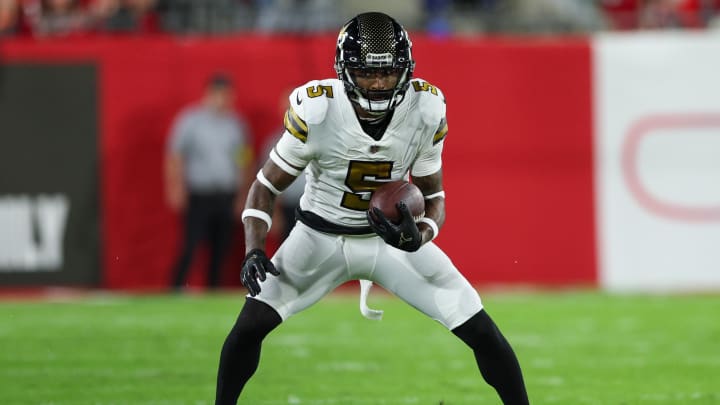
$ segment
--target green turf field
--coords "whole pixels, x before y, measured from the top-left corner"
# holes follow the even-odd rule
[[[138,297],[99,295],[64,301],[0,302],[0,404],[212,404],[219,347],[244,299],[240,293],[212,295]],[[482,294],[486,306],[515,348],[525,372],[532,404],[720,404],[720,296],[612,296],[588,292]],[[265,344],[260,369],[243,394],[242,404],[332,404],[336,405],[369,404],[498,404],[495,394],[481,379],[468,349],[446,330],[390,296],[373,294],[369,306],[386,310],[382,322],[365,320],[358,312],[356,294],[337,294],[292,319],[269,336]]]

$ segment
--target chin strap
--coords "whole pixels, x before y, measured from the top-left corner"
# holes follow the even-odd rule
[[[384,312],[383,310],[378,310],[372,309],[367,306],[367,300],[368,296],[373,284],[372,281],[366,280],[360,280],[360,311],[363,316],[368,319],[373,320],[381,320]]]

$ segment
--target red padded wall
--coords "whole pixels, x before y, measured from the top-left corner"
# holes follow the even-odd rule
[[[416,35],[414,39],[417,74],[442,89],[447,97],[449,129],[444,157],[448,217],[438,241],[459,267],[473,283],[511,283],[555,285],[596,283],[593,193],[590,48],[587,40],[493,39],[433,39]],[[168,210],[163,201],[162,164],[165,140],[173,116],[182,106],[199,98],[206,75],[218,69],[230,72],[239,86],[237,107],[247,118],[258,143],[280,125],[278,99],[282,93],[309,80],[333,76],[334,36],[293,38],[248,36],[216,39],[133,38],[103,38],[33,42],[9,41],[0,44],[0,57],[11,62],[60,63],[95,60],[100,71],[100,125],[102,169],[103,285],[110,288],[159,288],[166,285],[178,240],[178,218]],[[236,285],[242,247],[239,243],[227,269],[227,283]]]

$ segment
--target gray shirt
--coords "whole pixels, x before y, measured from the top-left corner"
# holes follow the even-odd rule
[[[220,113],[201,105],[186,109],[177,117],[173,126],[169,147],[172,152],[180,154],[183,158],[186,184],[190,192],[204,193],[213,192],[236,192],[238,184],[239,166],[245,148],[249,142],[245,124],[238,115],[230,112]]]

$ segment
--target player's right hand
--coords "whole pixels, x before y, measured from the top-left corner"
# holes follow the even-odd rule
[[[276,276],[280,275],[280,272],[278,271],[262,249],[258,249],[256,248],[247,253],[242,265],[241,276],[241,282],[248,290],[251,296],[256,296],[261,290],[259,281],[266,281],[266,272]]]

